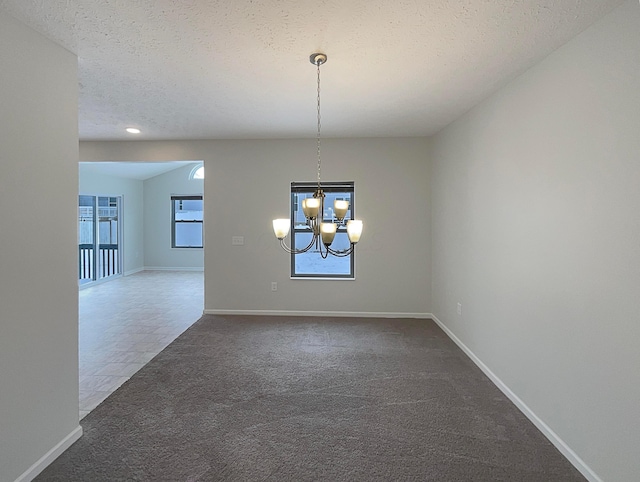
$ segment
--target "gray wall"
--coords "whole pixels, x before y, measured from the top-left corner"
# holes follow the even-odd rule
[[[190,171],[199,163],[194,163],[153,177],[144,181],[144,233],[145,245],[144,264],[147,269],[185,269],[202,270],[204,266],[204,250],[196,248],[171,248],[171,195],[203,194],[204,186],[203,180],[189,180]]]
[[[79,194],[122,196],[123,223],[122,230],[123,243],[122,250],[124,275],[131,274],[144,268],[144,246],[143,181],[107,175],[93,171],[91,164],[82,163],[79,169]]]
[[[640,349],[640,216],[640,6],[636,0],[629,1],[434,137],[432,153],[433,255],[433,312],[499,379],[604,481],[636,481],[640,479]],[[457,302],[462,303],[462,315],[457,314]]]
[[[77,57],[0,12],[0,226],[0,400],[0,481],[13,481],[23,475],[29,480],[41,466],[33,465],[52,451],[65,447],[81,434],[78,418],[78,343],[77,230],[78,143],[77,130]]]
[[[327,139],[323,141],[323,180],[354,180],[356,184],[356,213],[365,223],[362,239],[356,251],[356,281],[291,280],[289,257],[280,247],[273,234],[270,220],[288,215],[290,181],[315,180],[315,140],[303,140],[257,140],[130,142],[82,142],[80,148],[81,161],[96,161],[109,159],[153,161],[203,159],[205,164],[205,311],[210,312],[300,312],[424,316],[430,308],[430,216],[427,141],[423,139]],[[231,246],[231,238],[236,235],[245,236],[245,246]],[[272,292],[270,288],[272,280],[278,282],[278,292]]]

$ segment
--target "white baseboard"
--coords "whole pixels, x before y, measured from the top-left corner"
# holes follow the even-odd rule
[[[98,279],[90,282],[79,285],[79,290],[83,290],[89,288],[94,287],[101,284],[109,282],[115,279],[121,278],[124,275],[118,274],[117,274],[104,278]]]
[[[204,267],[148,267],[146,266],[142,269],[145,271],[189,271],[196,272],[200,271],[200,272],[204,271]]]
[[[75,429],[31,466],[30,468],[17,478],[15,482],[30,482],[44,470],[49,465],[74,443],[82,436],[82,428],[79,424]]]
[[[428,313],[399,313],[377,312],[354,312],[332,311],[292,311],[286,310],[282,311],[278,310],[231,310],[205,309],[203,313],[206,315],[250,315],[273,316],[288,316],[311,317],[359,317],[382,318],[400,318],[423,319],[429,319],[433,316]]]
[[[602,482],[602,480],[569,446],[541,419],[488,367],[443,323],[436,316],[430,315],[435,322],[449,337],[484,373],[516,406],[570,462],[588,480],[592,482]]]
[[[124,272],[124,276],[128,276],[144,271],[145,268],[144,267],[140,267],[138,268],[137,268],[127,271]]]

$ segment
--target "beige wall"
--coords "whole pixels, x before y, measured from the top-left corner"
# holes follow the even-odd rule
[[[433,312],[561,441],[592,470],[591,480],[632,481],[640,480],[640,349],[640,216],[640,4],[629,1],[434,137],[432,153],[433,255]],[[462,303],[462,315],[457,314],[457,302]]]
[[[630,0],[437,135],[430,144],[426,139],[328,139],[323,142],[323,179],[356,181],[357,213],[365,222],[364,236],[357,250],[357,281],[289,280],[289,261],[273,237],[269,220],[287,214],[289,181],[314,179],[314,140],[258,140],[135,142],[85,142],[81,146],[81,160],[172,160],[205,159],[205,239],[206,309],[212,312],[292,312],[423,315],[431,311],[497,379],[592,480],[637,481],[640,463],[636,455],[639,440],[640,356],[636,341],[640,338],[640,226],[636,210],[640,202],[640,98],[638,92],[640,73],[640,5]],[[24,310],[28,282],[35,280],[34,294],[60,311],[47,335],[65,347],[76,328],[77,318],[64,325],[61,316],[69,311],[71,294],[64,281],[52,291],[47,280],[38,280],[35,260],[14,280],[26,247],[13,248],[16,260],[3,258],[3,293],[20,294],[2,310],[23,323],[12,325],[2,351],[2,387],[10,387],[9,416],[0,415],[3,445],[7,428],[34,437],[34,427],[41,422],[50,440],[68,428],[70,399],[78,394],[62,371],[77,369],[64,350],[51,350],[38,335],[32,341],[40,351],[32,368],[11,345],[23,346],[40,327],[29,320],[43,317],[39,305],[31,304]],[[29,166],[36,176],[24,180],[16,162],[0,163],[2,185],[12,203],[17,192],[35,191],[38,204],[51,205],[51,196],[74,213],[75,190],[64,196],[61,189],[74,177],[62,159],[55,161],[65,178],[54,187],[38,173],[59,145],[42,127],[44,145],[22,145],[13,124],[1,131],[11,136],[0,152]],[[18,407],[23,385],[36,392],[52,388],[54,416],[44,417],[42,406]],[[13,476],[49,439],[23,452],[9,451]],[[69,60],[58,51],[59,62],[49,67],[47,58],[37,59],[59,81]],[[28,58],[15,59],[9,47],[16,34],[0,45],[1,64],[29,62]],[[10,93],[0,96],[4,108],[23,88],[17,77]],[[56,233],[64,257],[71,255],[67,235]],[[46,356],[60,358],[49,371],[38,363]],[[245,236],[245,246],[231,246],[231,236]],[[27,125],[39,123],[26,108]],[[22,150],[37,149],[37,155],[23,158]],[[25,413],[35,412],[35,422],[24,422]],[[47,382],[49,376],[63,385],[64,391]],[[6,359],[19,366],[7,374]],[[18,239],[2,239],[3,245],[17,245]],[[270,292],[271,281],[278,281],[278,292]],[[74,217],[54,220],[75,225]],[[67,282],[75,282],[75,269]]]
[[[356,214],[365,221],[363,237],[356,250],[356,281],[290,280],[289,257],[281,249],[272,232],[271,219],[288,215],[290,181],[315,180],[315,140],[256,140],[133,142],[82,142],[80,148],[82,161],[117,160],[156,161],[168,160],[203,159],[205,164],[205,309],[210,312],[299,312],[415,316],[424,316],[430,310],[430,229],[429,180],[426,139],[327,139],[323,141],[323,180],[354,180],[356,187]],[[245,237],[245,246],[231,246],[231,237],[237,235]],[[278,282],[278,292],[271,292],[271,281]]]
[[[0,365],[0,481],[13,481],[22,476],[28,481],[44,465],[36,465],[40,459],[65,447],[82,433],[78,423],[78,329],[77,246],[78,141],[77,134],[77,58],[4,14],[0,14],[0,227]]]

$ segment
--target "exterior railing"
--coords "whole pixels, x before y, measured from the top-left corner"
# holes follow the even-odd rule
[[[119,273],[118,244],[100,244],[98,252],[98,262],[100,269],[96,274],[94,263],[94,244],[79,244],[79,279],[97,279],[99,274],[100,278],[107,277]]]

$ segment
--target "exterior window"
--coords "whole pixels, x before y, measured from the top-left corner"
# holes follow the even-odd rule
[[[203,248],[203,197],[200,195],[186,195],[184,196],[171,196],[172,212],[172,248]]]
[[[200,180],[204,179],[204,166],[195,166],[191,171],[189,177],[190,180]]]
[[[322,258],[318,249],[314,247],[304,254],[291,254],[291,276],[297,278],[337,278],[354,279],[354,253],[344,257],[337,257],[330,255],[325,259]],[[339,226],[331,248],[336,249],[348,249],[350,245],[346,229],[346,221],[355,217],[354,210],[354,182],[328,182],[322,183],[322,188],[325,194],[324,204],[323,221],[330,222],[337,222],[333,212],[334,200],[341,199],[349,201],[350,208],[345,217],[344,223]],[[317,183],[309,182],[291,182],[291,245],[292,249],[303,248],[308,245],[312,238],[312,232],[307,224],[302,208],[302,200],[312,196],[317,187]]]

